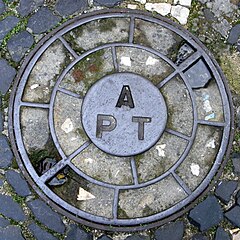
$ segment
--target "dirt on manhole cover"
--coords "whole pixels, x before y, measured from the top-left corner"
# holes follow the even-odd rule
[[[10,134],[13,148],[20,167],[41,197],[62,213],[86,225],[109,230],[138,230],[156,226],[184,211],[208,186],[222,164],[231,140],[232,114],[231,98],[223,76],[216,62],[210,57],[202,44],[185,30],[165,19],[142,12],[127,10],[107,10],[84,15],[64,24],[44,38],[26,60],[19,72],[12,94],[10,110]]]

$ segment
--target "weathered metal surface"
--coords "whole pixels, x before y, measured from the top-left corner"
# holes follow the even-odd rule
[[[84,224],[108,230],[139,230],[159,225],[183,213],[205,190],[223,164],[232,140],[232,112],[231,97],[224,78],[215,60],[211,58],[203,45],[193,36],[177,25],[163,18],[138,11],[113,9],[84,15],[64,24],[45,37],[31,53],[20,70],[13,89],[9,111],[9,130],[14,152],[21,169],[39,195],[59,211]],[[206,74],[199,75],[195,72],[199,62]]]

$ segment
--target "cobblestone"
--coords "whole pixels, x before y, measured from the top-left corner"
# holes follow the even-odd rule
[[[56,240],[58,239],[51,234],[42,229],[34,223],[33,223],[29,225],[29,228],[32,233],[37,240]]]
[[[44,1],[45,0],[20,0],[20,4],[18,8],[18,11],[21,16],[24,17],[28,15],[38,8],[39,7],[43,5]]]
[[[5,10],[5,5],[3,1],[1,0],[0,1],[0,14],[2,14]]]
[[[235,153],[234,155],[233,153],[232,160],[233,165],[234,169],[232,170],[234,170],[234,174],[239,175],[240,175],[240,155],[239,153]]]
[[[32,35],[26,31],[22,31],[15,35],[9,40],[7,44],[8,50],[13,60],[13,61],[18,62],[23,58],[25,54],[31,47],[34,43],[34,39]]]
[[[195,224],[199,227],[201,231],[205,231],[218,224],[223,220],[223,213],[220,205],[217,200],[215,196],[208,196],[204,201],[199,204],[193,209],[190,212],[189,217],[193,222]],[[211,214],[208,213],[211,212]]]
[[[85,10],[87,8],[88,4],[87,0],[71,0],[67,1],[63,0],[59,0],[57,3],[55,8],[58,13],[62,16],[64,16],[71,15],[71,14]]]
[[[239,190],[236,196],[237,203],[240,207],[240,190]]]
[[[231,30],[228,38],[228,42],[231,44],[236,44],[240,35],[240,24],[238,24],[234,26]]]
[[[117,5],[121,3],[123,0],[93,0],[94,4],[97,6],[101,5],[100,6],[112,7]]]
[[[209,240],[209,239],[205,234],[201,234],[197,233],[199,234],[195,234],[192,238],[191,240]]]
[[[230,201],[232,195],[236,189],[238,185],[238,182],[236,181],[225,181],[227,180],[220,182],[215,192],[216,196],[222,201],[226,204]]]
[[[3,95],[5,95],[10,87],[11,84],[13,80],[15,75],[16,75],[16,70],[8,64],[8,62],[4,59],[0,59],[1,78],[0,85],[0,93]]]
[[[99,240],[112,240],[112,238],[111,238],[106,235],[103,235],[98,238],[96,239]]]
[[[139,235],[135,234],[137,235],[128,236],[125,240],[150,240],[150,237],[148,236]],[[167,237],[172,237],[170,235]],[[164,239],[163,237],[162,239]]]
[[[47,31],[57,25],[57,24],[60,20],[60,18],[56,16],[46,7],[42,7],[32,16],[30,18],[27,26],[32,30],[34,34],[39,34]]]
[[[1,109],[0,112],[0,134],[3,130],[3,115]],[[0,96],[0,107],[2,107],[2,99]]]
[[[20,205],[13,200],[10,196],[2,195],[0,195],[0,213],[7,217],[12,219],[16,221],[24,221],[26,220],[26,216],[25,216],[23,211]]]
[[[177,240],[181,240],[183,238],[184,230],[184,223],[179,221],[172,223],[170,223],[162,227],[155,231],[155,239],[158,240],[166,239]]]
[[[67,236],[65,240],[79,240],[77,239],[86,240],[93,240],[93,237],[91,233],[88,233],[86,232],[82,229],[77,226],[72,224],[71,226],[70,224],[70,228],[67,232]]]
[[[0,22],[0,44],[1,44],[5,36],[18,24],[19,20],[17,17],[13,16],[9,16],[7,17],[1,21]]]
[[[6,228],[0,228],[0,232],[1,240],[25,240],[22,235],[21,230],[19,227],[15,226],[9,226]]]
[[[0,135],[0,168],[5,168],[9,167],[12,163],[13,157],[13,155],[8,143],[7,137],[3,135]]]
[[[0,217],[0,228],[5,228],[10,225],[10,224],[9,220],[6,219],[2,217]]]
[[[29,196],[31,193],[31,192],[27,183],[22,177],[19,173],[13,170],[8,170],[6,173],[6,178],[8,182],[13,188],[15,192],[19,195],[23,197]]]
[[[236,206],[232,208],[232,209],[225,213],[225,217],[235,226],[240,228],[240,217],[239,219],[240,213],[240,206]]]
[[[225,230],[221,227],[218,227],[215,238],[215,240],[231,240],[231,239],[228,233],[224,231]]]
[[[64,233],[65,229],[65,227],[61,219],[60,215],[56,213],[45,203],[41,200],[37,199],[27,203],[28,207],[30,208],[34,215],[37,219],[39,221],[50,229],[59,233]]]

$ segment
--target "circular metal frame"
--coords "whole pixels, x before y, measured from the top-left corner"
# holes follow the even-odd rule
[[[53,207],[63,214],[83,224],[93,227],[111,231],[132,231],[141,230],[158,226],[179,216],[190,209],[195,203],[201,194],[205,194],[214,184],[212,180],[214,176],[219,177],[222,170],[229,156],[233,138],[233,110],[230,92],[227,86],[225,78],[217,63],[206,48],[194,36],[178,25],[164,18],[157,16],[153,18],[151,14],[144,12],[125,9],[109,9],[106,11],[99,11],[84,15],[67,22],[53,31],[41,40],[33,51],[28,56],[20,70],[15,81],[10,101],[9,114],[9,133],[14,153],[20,168],[31,185],[38,194]],[[24,105],[21,101],[20,94],[15,93],[24,88],[27,77],[35,63],[48,46],[67,32],[78,26],[93,20],[101,18],[109,18],[113,17],[126,17],[131,18],[131,24],[135,18],[137,18],[157,23],[175,32],[186,40],[197,49],[197,57],[202,56],[212,70],[222,96],[224,104],[225,122],[212,124],[212,125],[224,128],[221,146],[213,166],[207,176],[198,188],[188,197],[172,207],[160,213],[141,219],[124,220],[114,219],[110,221],[104,218],[92,215],[74,208],[65,202],[52,192],[44,183],[52,176],[45,174],[39,178],[31,164],[21,141],[20,130],[20,124],[15,124],[20,107]],[[184,68],[177,66],[164,55],[150,48],[131,43],[115,43],[103,45],[90,50],[77,57],[62,73],[55,86],[52,93],[49,109],[49,116],[50,128],[54,142],[63,160],[55,166],[54,171],[57,172],[64,166],[68,165],[79,175],[91,182],[114,189],[115,191],[115,200],[118,196],[119,189],[127,189],[144,187],[160,180],[170,174],[174,175],[174,171],[182,162],[189,152],[194,141],[198,124],[207,124],[206,122],[198,120],[195,101],[193,95],[192,89],[182,72],[187,66]],[[87,142],[77,151],[68,157],[64,153],[59,144],[55,132],[53,120],[53,110],[56,94],[60,83],[63,78],[72,67],[89,54],[107,47],[113,48],[117,46],[123,46],[134,47],[145,50],[158,56],[175,68],[175,74],[179,74],[184,81],[191,97],[193,109],[194,121],[191,137],[188,139],[189,143],[183,154],[175,165],[161,176],[157,178],[141,184],[129,186],[118,186],[100,182],[90,177],[82,172],[70,163],[71,159],[88,146],[90,142]],[[22,145],[19,147],[19,141]],[[189,65],[193,62],[188,62]]]

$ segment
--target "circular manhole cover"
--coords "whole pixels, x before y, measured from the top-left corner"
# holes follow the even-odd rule
[[[108,230],[137,230],[155,226],[185,211],[192,202],[206,189],[221,166],[231,140],[231,99],[221,71],[215,61],[210,57],[202,44],[186,31],[165,19],[142,12],[127,10],[108,10],[84,15],[65,24],[45,37],[30,55],[20,70],[13,90],[10,109],[10,135],[15,154],[22,170],[34,188],[47,202],[64,214],[84,224]]]

